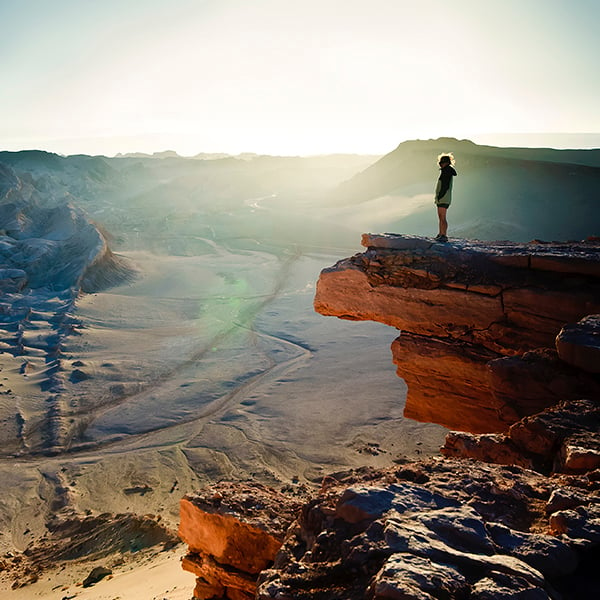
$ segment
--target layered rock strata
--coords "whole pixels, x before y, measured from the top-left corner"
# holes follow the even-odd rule
[[[299,506],[298,501],[259,484],[231,484],[224,482],[183,498],[180,504],[180,521],[179,534],[190,550],[183,560],[183,568],[197,576],[194,598],[223,598],[233,600],[244,600],[254,598],[258,573],[271,565],[283,541],[286,530],[294,519]]]
[[[362,241],[367,250],[321,271],[314,304],[318,313],[347,319],[380,321],[402,331],[392,345],[393,360],[408,387],[405,415],[418,420],[437,422],[450,428],[479,433],[502,432],[519,419],[563,400],[579,398],[598,391],[598,378],[592,373],[582,373],[579,368],[556,359],[555,339],[563,326],[600,311],[600,244],[592,242],[562,244],[456,241],[446,244],[412,236],[364,234]],[[560,364],[544,384],[524,389],[527,383],[516,386],[506,385],[505,373],[513,368],[505,359],[522,357],[541,348]],[[568,385],[554,385],[553,381],[566,380]]]
[[[24,552],[7,552],[0,560],[0,573],[4,572],[12,581],[12,589],[23,587],[40,579],[44,573],[61,565],[63,569],[72,569],[85,562],[105,559],[112,563],[134,560],[133,556],[141,551],[153,548],[158,551],[170,549],[178,544],[177,534],[163,524],[158,516],[150,515],[141,516],[130,513],[87,515],[80,514],[69,506],[61,508],[54,506],[55,512],[46,524],[47,532],[44,537],[28,545]]]

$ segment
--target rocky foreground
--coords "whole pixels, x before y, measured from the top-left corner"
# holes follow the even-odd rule
[[[440,457],[377,471],[369,469],[334,474],[324,479],[318,494],[291,487],[286,494],[251,484],[222,483],[182,499],[180,535],[190,548],[182,566],[197,576],[196,599],[379,599],[417,600],[448,599],[589,599],[600,594],[600,377],[600,247],[597,243],[513,245],[464,242],[442,245],[423,238],[365,235],[362,242],[369,250],[322,272],[314,305],[319,312],[344,318],[378,320],[403,330],[391,348],[398,371],[410,387],[405,415],[457,428],[448,435]]]
[[[547,455],[554,469],[548,474],[514,465],[496,465],[472,459],[440,458],[402,464],[387,470],[366,469],[334,474],[324,479],[320,491],[302,504],[293,493],[284,494],[259,485],[222,483],[182,499],[180,535],[190,548],[182,567],[198,576],[194,598],[281,600],[304,599],[401,599],[405,600],[530,598],[535,599],[591,599],[600,589],[597,561],[600,557],[600,404],[586,402],[560,406],[521,423],[521,440],[555,442]],[[580,446],[580,450],[596,457],[595,468],[589,470],[581,463],[577,471],[562,461],[565,441],[580,433],[576,419],[581,410],[590,421],[589,447]],[[477,447],[477,436],[472,436],[471,447]]]

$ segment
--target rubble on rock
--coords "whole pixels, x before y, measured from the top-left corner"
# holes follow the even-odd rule
[[[555,370],[550,380],[534,382],[518,376],[519,385],[506,385],[502,373],[527,366],[527,352],[554,351],[555,338],[564,325],[600,312],[600,244],[593,242],[563,244],[455,241],[444,245],[425,238],[387,234],[378,236],[365,233],[362,244],[368,249],[321,272],[315,298],[315,309],[322,314],[357,320],[374,320],[399,328],[402,332],[392,345],[393,360],[408,387],[405,415],[418,420],[436,422],[453,429],[480,433],[504,431],[519,419],[560,401],[600,393],[600,383],[592,373],[581,372],[575,359]],[[567,335],[563,332],[559,355],[575,356],[575,350],[567,350]],[[582,360],[593,361],[598,349],[590,348]],[[506,362],[521,356],[526,363]],[[547,355],[543,360],[563,362]],[[558,393],[553,379],[561,384]]]
[[[558,598],[557,591],[567,598],[585,598],[571,591],[599,589],[600,577],[594,565],[600,548],[600,483],[595,474],[551,478],[516,466],[487,465],[470,460],[438,459],[403,464],[395,468],[378,471],[366,468],[325,478],[321,491],[299,510],[272,565],[258,574],[258,585],[232,563],[225,566],[212,559],[193,562],[198,579],[195,598],[257,598],[261,600],[341,599],[347,600],[397,598],[413,599],[454,598],[498,599],[507,597]],[[262,547],[246,548],[242,563],[260,553]],[[272,518],[271,509],[264,505],[259,509],[264,511],[261,521]],[[272,493],[272,501],[281,502],[279,494],[262,490],[261,499]],[[238,486],[241,499],[247,491],[247,486]],[[236,517],[239,526],[245,524],[243,513]],[[232,483],[227,492],[233,495],[236,488]],[[209,585],[205,576],[218,578]],[[231,539],[221,539],[223,545],[233,543]],[[250,520],[257,520],[256,510]]]
[[[600,589],[600,576],[594,564],[600,554],[600,462],[591,459],[600,457],[600,405],[593,401],[566,402],[512,425],[509,435],[450,433],[443,451],[446,457],[402,464],[392,469],[376,470],[368,468],[327,476],[320,491],[299,508],[297,502],[265,487],[223,483],[203,491],[194,505],[189,497],[182,501],[181,530],[192,551],[183,565],[199,577],[195,598],[256,598],[263,600],[342,599],[346,600],[464,598],[494,600],[512,597],[588,599],[593,590]],[[245,532],[257,526],[276,535],[281,550],[267,558],[264,553],[271,545]],[[248,564],[262,562],[260,575],[248,573]],[[576,447],[582,458],[572,461],[568,449]],[[228,518],[228,527],[215,526],[214,518]]]

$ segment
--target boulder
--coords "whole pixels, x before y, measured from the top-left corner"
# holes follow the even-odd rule
[[[112,575],[112,570],[109,568],[101,566],[93,568],[83,582],[82,585],[84,588],[89,587],[97,583],[107,576]]]
[[[564,326],[559,333],[556,339],[556,347],[560,358],[566,362],[579,368],[592,373],[600,373],[600,315],[589,315],[575,324],[569,324]]]
[[[522,450],[505,434],[474,434],[456,431],[451,431],[446,437],[441,453],[445,456],[452,457],[470,458],[490,463],[506,465],[518,465],[525,468],[533,468],[533,458],[525,455]]]
[[[576,508],[558,511],[551,514],[549,520],[551,531],[556,535],[562,535],[563,537],[572,539],[575,545],[580,545],[584,547],[596,548],[600,547],[600,504],[594,503],[588,506],[580,506]]]
[[[467,580],[456,567],[433,562],[429,559],[409,554],[398,553],[391,556],[384,564],[381,569],[375,576],[374,581],[370,588],[370,597],[377,600],[390,599],[399,599],[414,600],[433,599],[442,594],[446,597],[466,597],[469,588]]]
[[[556,537],[539,533],[532,533],[516,531],[497,523],[487,524],[487,529],[495,545],[504,549],[508,554],[525,562],[539,571],[547,577],[551,577],[568,575],[574,572],[578,565],[578,556],[576,551],[566,543]]]
[[[590,400],[575,400],[562,402],[537,414],[526,417],[512,425],[507,434],[493,434],[477,435],[465,432],[450,432],[441,451],[444,456],[468,458],[496,464],[514,464],[544,472],[569,473],[587,473],[600,467],[600,404]]]
[[[579,490],[568,487],[557,487],[552,492],[545,508],[546,513],[551,514],[556,512],[574,508],[581,506],[586,506],[599,500],[598,498],[587,494]]]

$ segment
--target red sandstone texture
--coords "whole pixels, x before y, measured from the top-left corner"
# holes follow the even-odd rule
[[[261,486],[222,483],[202,492],[202,499],[194,513],[182,512],[182,527],[204,545],[195,526],[214,516],[214,510],[225,511],[238,526],[212,533],[232,538],[206,539],[206,546],[222,548],[237,544],[230,565],[219,564],[215,558],[192,552],[184,561],[184,567],[199,576],[194,598],[216,600],[385,600],[389,599],[418,600],[502,600],[508,598],[530,598],[538,600],[574,600],[594,598],[600,586],[600,574],[596,567],[600,544],[600,469],[578,464],[575,474],[547,474],[512,464],[503,466],[473,460],[440,457],[424,461],[408,462],[382,471],[366,468],[327,476],[309,501],[295,508],[277,492]],[[567,463],[557,459],[565,443],[588,428],[578,442],[580,449],[598,449],[600,407],[593,402],[561,406],[520,422],[509,461],[527,455],[567,467]],[[254,528],[274,528],[279,550],[257,577],[242,572],[250,563],[267,558],[262,545],[257,545]],[[473,446],[492,436],[473,436]],[[292,517],[291,524],[282,535],[281,524]],[[205,500],[217,497],[217,506]],[[486,451],[485,441],[479,450]]]
[[[453,429],[478,433],[503,432],[517,420],[563,400],[600,395],[600,385],[595,369],[600,369],[597,346],[581,351],[573,335],[561,334],[558,356],[555,349],[555,339],[563,327],[600,312],[600,246],[597,242],[560,244],[531,243],[525,244],[462,241],[440,244],[428,239],[408,236],[364,234],[362,242],[367,251],[339,262],[321,273],[315,298],[315,309],[322,314],[348,319],[377,321],[399,328],[402,332],[392,345],[393,360],[408,386],[405,414],[414,419],[439,423]],[[542,360],[560,365],[547,379],[520,377],[536,353],[547,353]]]
[[[599,401],[583,400],[563,402],[538,414],[526,417],[511,426],[507,434],[482,434],[478,435],[462,432],[450,432],[441,451],[444,456],[470,458],[485,462],[508,465],[515,464],[542,472],[563,473],[585,473],[600,468],[600,405]]]
[[[330,475],[305,503],[264,486],[245,483],[219,483],[183,500],[180,533],[191,547],[182,567],[198,577],[194,597],[203,600],[343,600],[415,600],[456,599],[499,600],[517,598],[579,600],[595,597],[600,581],[596,563],[600,547],[600,403],[581,400],[561,404],[513,424],[509,435],[449,433],[443,452],[447,457],[406,463],[384,470],[363,469]]]
[[[286,529],[293,520],[299,505],[298,501],[259,484],[237,484],[221,483],[205,489],[198,493],[185,496],[180,503],[180,521],[179,534],[182,540],[188,544],[189,551],[183,562],[183,568],[195,574],[197,578],[194,596],[198,598],[223,598],[231,600],[238,600],[254,598],[257,574],[270,566],[283,541]]]
[[[182,501],[181,534],[191,547],[183,567],[197,574],[196,599],[322,600],[496,600],[515,598],[580,600],[597,597],[600,584],[597,562],[600,552],[600,386],[596,361],[597,317],[581,317],[599,309],[598,246],[435,245],[425,239],[384,236],[364,254],[342,262],[321,274],[315,305],[320,312],[345,318],[378,320],[404,330],[392,347],[399,374],[410,384],[406,415],[457,426],[463,431],[448,434],[441,458],[410,463],[380,471],[365,469],[325,477],[321,489],[301,507],[271,489],[243,484],[221,484]],[[553,340],[562,326],[556,352]]]

